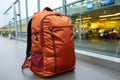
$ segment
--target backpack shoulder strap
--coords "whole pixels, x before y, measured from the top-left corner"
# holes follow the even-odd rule
[[[32,19],[30,19],[30,20],[27,27],[27,42],[26,55],[25,60],[21,68],[24,69],[28,67],[28,63],[30,55],[31,55],[30,52],[32,43],[31,40],[31,25]]]
[[[32,43],[31,40],[31,25],[32,19],[30,19],[30,20],[27,27],[27,44],[26,53],[26,57],[30,57],[30,52]]]

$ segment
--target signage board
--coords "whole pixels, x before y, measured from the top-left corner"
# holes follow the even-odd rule
[[[114,0],[100,0],[101,4],[101,6],[107,6],[113,4],[114,4]]]

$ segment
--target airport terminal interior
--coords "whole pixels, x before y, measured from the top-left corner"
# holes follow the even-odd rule
[[[67,80],[116,80],[120,80],[120,8],[120,0],[58,0],[60,1],[53,0],[52,4],[53,3],[59,3],[56,7],[52,5],[52,6],[47,3],[47,0],[39,0],[33,0],[35,1],[27,0],[14,0],[14,2],[10,6],[6,8],[2,14],[6,20],[6,24],[4,26],[0,26],[0,54],[4,56],[2,58],[0,55],[1,60],[0,63],[3,63],[0,74],[0,80],[6,80],[10,79],[14,80],[18,79],[27,80],[62,80],[60,79]],[[24,74],[20,72],[21,70],[19,69],[22,63],[24,59],[25,52],[27,40],[27,28],[29,20],[31,19],[33,14],[41,10],[48,5],[48,7],[52,7],[53,11],[58,12],[67,16],[71,18],[72,24],[73,25],[74,43],[76,55],[76,67],[75,71],[68,73],[67,73],[48,79],[41,78],[34,74],[28,70],[24,70],[26,71]],[[8,60],[2,62],[6,56],[7,55],[9,55],[9,53],[14,53],[10,56],[7,56]],[[13,74],[11,74],[15,67],[19,70],[13,71]],[[6,50],[3,49],[7,49],[11,47],[10,52]],[[9,66],[13,69],[11,70],[6,67]],[[43,6],[43,1],[45,4],[45,1],[47,5]],[[4,76],[9,74],[8,78]],[[6,69],[7,68],[5,72],[4,67],[4,65]],[[5,65],[5,62],[9,63]],[[7,70],[11,71],[7,73]],[[2,48],[3,45],[7,45],[3,47]],[[13,75],[14,73],[15,77]]]

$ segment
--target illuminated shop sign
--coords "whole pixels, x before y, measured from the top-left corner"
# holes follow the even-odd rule
[[[91,3],[89,4],[87,4],[87,9],[89,10],[93,9],[93,4]]]
[[[114,4],[114,0],[100,0],[101,2],[101,6],[105,6],[109,5]]]

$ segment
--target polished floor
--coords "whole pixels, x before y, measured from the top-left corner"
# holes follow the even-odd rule
[[[77,60],[76,58],[77,64],[76,62],[76,67],[75,71],[70,72],[55,76],[55,77],[45,79],[40,77],[36,75],[29,71],[31,70],[27,69],[22,72],[21,67],[22,64],[24,60],[26,47],[26,43],[24,42],[19,41],[15,40],[2,37],[0,37],[0,80],[120,80],[120,72],[118,71],[113,70],[98,64],[93,63],[88,61],[82,60],[79,54],[77,53],[76,52]]]

